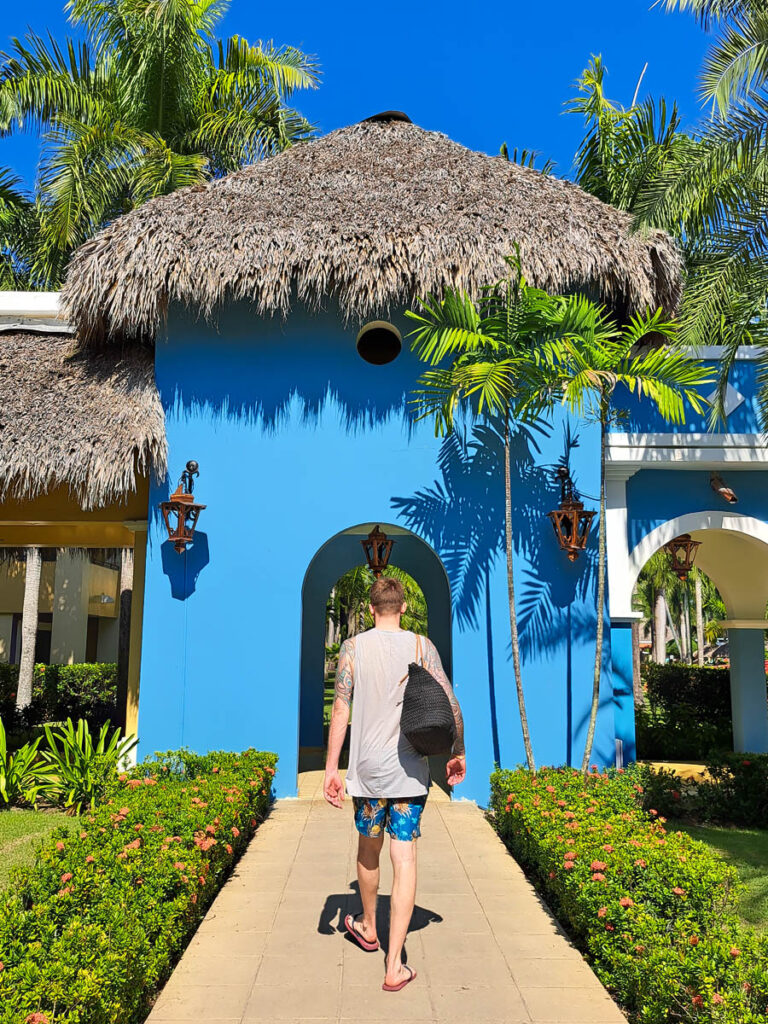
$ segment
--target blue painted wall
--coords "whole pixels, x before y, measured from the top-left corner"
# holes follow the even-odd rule
[[[709,469],[692,468],[677,470],[658,470],[642,469],[627,481],[628,535],[630,551],[651,531],[665,522],[689,513],[729,507],[711,490]],[[733,510],[737,514],[765,520],[768,507],[768,473],[757,470],[741,470],[724,466],[721,472],[725,482],[733,486],[739,499]]]
[[[295,313],[285,321],[260,319],[242,306],[223,311],[217,329],[173,310],[166,339],[156,343],[156,377],[166,415],[172,479],[152,489],[139,720],[140,754],[184,744],[194,749],[259,747],[279,752],[278,794],[295,794],[303,667],[305,717],[321,690],[311,666],[320,664],[323,636],[317,631],[329,585],[350,566],[342,544],[335,549],[339,564],[307,576],[314,559],[337,534],[358,523],[391,522],[426,542],[415,546],[410,568],[431,596],[430,628],[452,666],[453,680],[466,718],[469,776],[457,794],[485,803],[492,764],[514,765],[524,759],[509,651],[509,621],[503,547],[503,466],[499,436],[489,428],[467,429],[441,442],[429,423],[412,425],[404,405],[421,367],[407,350],[389,366],[371,366],[357,356],[354,333],[333,311],[317,315]],[[580,762],[591,694],[594,638],[595,546],[572,566],[557,548],[546,513],[559,499],[548,470],[563,446],[559,422],[548,435],[519,433],[514,442],[516,573],[526,694],[535,752],[539,763]],[[195,543],[180,557],[165,540],[156,510],[190,457],[199,460],[198,499],[206,504]],[[572,460],[577,482],[585,495],[596,497],[600,475],[595,427],[584,426]],[[593,760],[614,763],[614,707],[607,639],[603,697]],[[450,585],[450,622],[436,561],[428,559],[426,544],[439,555]]]
[[[637,396],[616,391],[615,407],[626,412],[626,418],[620,425],[620,429],[635,432],[684,433],[708,433],[710,429],[708,410],[699,415],[687,406],[685,423],[672,426],[666,422],[646,400],[638,400]],[[724,423],[720,421],[713,427],[716,433],[760,433],[758,396],[759,389],[756,377],[758,364],[752,360],[737,359],[733,365],[729,378],[730,384],[745,400],[738,405]],[[717,361],[703,360],[714,382],[719,378],[720,365]],[[703,397],[710,397],[715,389],[715,383],[701,387]]]

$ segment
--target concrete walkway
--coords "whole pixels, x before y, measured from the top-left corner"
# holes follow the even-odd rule
[[[355,869],[356,834],[351,819],[351,800],[340,812],[318,798],[279,801],[214,903],[150,1015],[149,1024],[197,1024],[201,1020],[239,1024],[265,1024],[277,1021],[326,1021],[364,1024],[375,1021],[503,1024],[625,1024],[625,1019],[576,950],[572,947],[478,809],[470,803],[435,801],[426,806],[419,849],[419,890],[406,950],[409,964],[418,971],[418,978],[398,994],[381,992],[384,970],[383,952],[365,953],[340,932],[345,913],[360,911]],[[379,938],[386,939],[388,896],[380,898]],[[390,892],[391,872],[385,841],[381,892]]]

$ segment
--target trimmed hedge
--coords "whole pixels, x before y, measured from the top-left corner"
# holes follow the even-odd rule
[[[637,1024],[720,1022],[727,1024],[765,1024],[768,1019],[768,939],[739,926],[734,903],[740,887],[735,872],[708,848],[681,833],[668,833],[655,808],[645,813],[637,803],[643,792],[640,771],[583,775],[573,769],[544,769],[536,776],[523,770],[495,772],[492,777],[492,803],[495,825],[506,845],[531,875],[579,947],[585,952],[599,977]]]
[[[730,674],[727,668],[701,667],[675,663],[662,665],[647,663],[642,670],[647,700],[636,708],[636,733],[638,753],[640,757],[676,760],[702,760],[721,750],[729,750],[733,748],[730,688]]]
[[[766,827],[768,823],[768,755],[730,752],[709,759],[706,766],[710,777],[707,781],[682,779],[672,772],[664,769],[648,771],[645,782],[645,806],[652,806],[669,817],[684,818],[750,827]]]
[[[109,802],[45,838],[35,866],[16,871],[11,888],[0,893],[0,1024],[137,1024],[145,1019],[153,997],[168,976],[210,904],[268,810],[276,755],[251,751],[240,754],[218,752],[203,756],[182,752],[162,754],[120,777]]]
[[[649,661],[643,668],[643,678],[648,699],[658,707],[672,713],[684,706],[700,718],[731,719],[730,673],[728,668],[702,667],[682,663],[658,664]]]
[[[15,702],[18,683],[19,665],[0,664],[0,715],[9,731],[20,732],[46,722],[85,718],[92,728],[98,729],[106,721],[116,721],[117,665],[112,663],[85,663],[70,665],[52,665],[38,664],[34,667],[32,703],[21,712],[17,711]]]

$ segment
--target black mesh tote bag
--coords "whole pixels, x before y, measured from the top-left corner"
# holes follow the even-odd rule
[[[456,737],[456,726],[449,699],[444,689],[429,671],[421,663],[421,638],[417,637],[416,661],[409,664],[402,704],[400,730],[419,754],[426,755],[450,754]]]

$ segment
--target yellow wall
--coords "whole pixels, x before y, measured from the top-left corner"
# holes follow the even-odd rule
[[[110,618],[116,617],[118,613],[118,596],[119,574],[116,570],[103,566],[91,564],[88,568],[89,615]],[[24,563],[12,562],[0,563],[0,614],[21,613],[23,605],[25,570]],[[39,606],[39,613],[51,613],[53,609],[55,562],[44,562],[42,567]],[[102,603],[101,594],[106,594],[112,598],[112,602]]]

